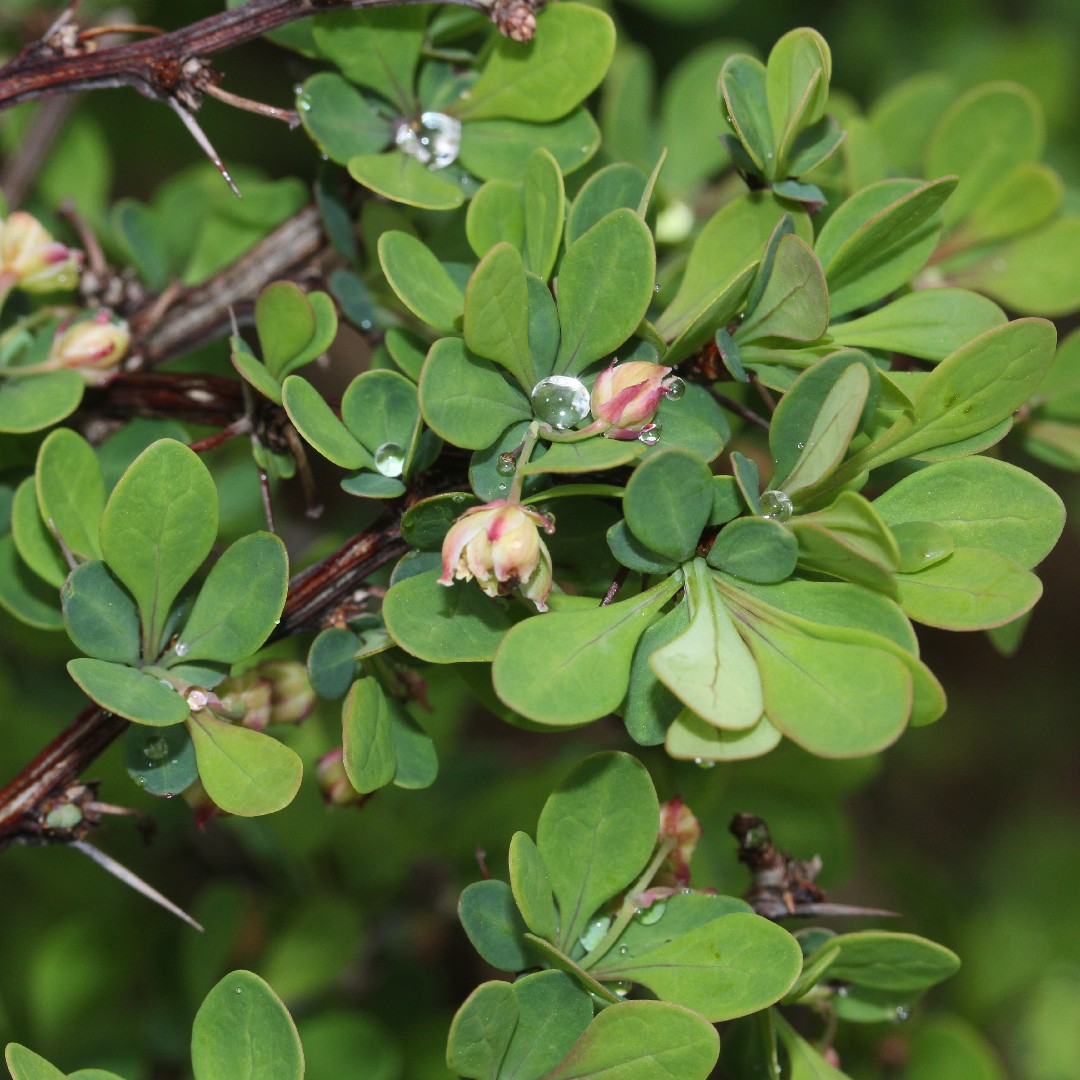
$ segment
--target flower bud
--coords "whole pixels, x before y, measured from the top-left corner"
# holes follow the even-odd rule
[[[116,367],[125,356],[130,342],[130,331],[127,323],[122,320],[113,320],[107,312],[103,311],[88,319],[72,323],[59,333],[51,348],[50,357],[58,366],[82,370],[88,382],[100,381],[100,377],[89,373],[108,371]]]
[[[252,730],[263,731],[271,720],[271,706],[272,692],[269,680],[261,677],[256,669],[252,668],[239,675],[226,678],[214,689],[221,706],[216,710],[222,717]]]
[[[660,814],[659,840],[671,839],[675,841],[675,846],[662,865],[653,882],[681,888],[688,887],[690,880],[690,870],[689,863],[701,835],[701,827],[696,817],[680,798],[675,798],[661,805]]]
[[[329,806],[345,806],[359,804],[365,797],[355,790],[348,778],[343,764],[343,748],[339,747],[322,756],[316,763],[316,771],[317,781],[324,800]]]
[[[599,374],[592,389],[591,402],[592,413],[596,420],[612,425],[605,433],[606,437],[618,439],[636,439],[643,428],[652,421],[664,395],[664,381],[672,368],[644,361],[631,361],[621,365],[613,364]]]
[[[4,222],[0,222],[0,284],[5,280],[29,292],[45,292],[74,288],[78,280],[78,254],[55,240],[33,216],[23,211],[16,211]]]
[[[554,532],[551,522],[538,512],[504,500],[497,500],[466,511],[452,526],[443,542],[441,584],[449,586],[455,581],[475,579],[488,596],[505,595],[515,586],[520,587],[523,596],[534,602],[539,611],[547,611],[546,600],[551,590],[552,574],[550,554],[539,533],[540,527],[549,533]]]
[[[269,722],[277,724],[298,724],[310,714],[316,702],[316,696],[308,678],[305,665],[295,660],[279,659],[268,659],[260,662],[255,669],[260,677],[268,683],[270,691],[269,712]]]

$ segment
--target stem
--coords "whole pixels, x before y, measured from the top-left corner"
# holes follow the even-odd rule
[[[525,479],[523,470],[528,464],[540,433],[540,421],[533,421],[529,427],[521,445],[514,477],[507,498],[507,503],[516,503],[520,502],[522,487]]]

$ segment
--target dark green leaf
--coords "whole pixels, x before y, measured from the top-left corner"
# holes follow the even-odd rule
[[[462,892],[458,906],[459,918],[471,943],[484,960],[499,970],[512,972],[519,971],[533,964],[526,947],[524,936],[527,928],[518,911],[510,886],[500,880],[490,879],[471,884]]]
[[[768,585],[789,578],[795,568],[798,544],[791,532],[778,522],[763,518],[744,518],[730,523],[717,537],[710,550],[707,559],[709,565],[742,579]]]
[[[627,486],[623,506],[627,524],[637,539],[647,547],[676,561],[684,561],[693,553],[712,511],[712,475],[707,465],[696,455],[682,450],[671,449],[656,452],[635,470]]]
[[[457,1012],[450,1027],[446,1057],[447,1068],[455,1075],[473,1080],[490,1080],[498,1076],[498,1071],[518,1021],[518,1003],[512,986],[508,982],[496,981],[481,984],[469,997]]]
[[[188,717],[189,708],[184,698],[175,690],[152,675],[131,667],[92,658],[78,658],[68,662],[67,669],[72,678],[89,697],[104,709],[135,722],[152,726],[166,726],[182,722]]]
[[[519,831],[512,836],[509,852],[509,866],[510,884],[517,907],[527,927],[533,934],[553,942],[558,938],[558,918],[548,871],[536,845],[529,835]]]
[[[347,164],[350,176],[360,184],[389,199],[422,209],[435,210],[454,210],[464,202],[464,194],[459,186],[446,176],[430,170],[416,159],[396,150],[378,154],[362,154],[352,157]]]
[[[397,764],[391,732],[389,703],[383,690],[374,678],[366,677],[357,680],[353,683],[343,704],[342,713],[344,768],[353,787],[363,795],[385,786],[393,780]]]
[[[378,247],[380,262],[387,280],[404,304],[423,321],[443,333],[453,333],[458,330],[465,303],[464,293],[433,253],[420,241],[404,232],[393,231],[384,233],[379,239]]]
[[[319,393],[307,380],[300,376],[289,376],[282,386],[282,401],[289,418],[306,441],[331,462],[347,469],[374,468],[374,460],[365,448],[348,431]]]
[[[465,343],[473,353],[499,364],[512,374],[525,390],[530,390],[537,380],[532,368],[528,332],[528,316],[529,304],[525,268],[521,255],[514,246],[506,242],[497,244],[488,251],[471,277],[465,294],[464,321]]]
[[[82,653],[100,660],[131,664],[138,661],[140,653],[139,614],[130,595],[117,581],[100,559],[80,564],[69,576],[60,590],[65,626],[72,641]]]
[[[390,123],[376,112],[360,93],[341,76],[330,72],[320,72],[305,81],[297,97],[297,109],[304,127],[321,152],[337,163],[346,165],[354,156],[377,153],[385,149],[391,138],[392,130]]]
[[[185,725],[176,724],[162,729],[153,729],[138,725],[130,727],[125,740],[124,754],[126,770],[138,785],[151,794],[164,797],[170,797],[186,789],[199,777],[194,748]]]

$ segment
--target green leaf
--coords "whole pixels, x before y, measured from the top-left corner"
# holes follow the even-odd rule
[[[802,955],[797,942],[786,930],[755,914],[727,914],[682,933],[666,930],[665,922],[669,917],[667,910],[646,934],[624,934],[617,949],[610,952],[589,973],[603,981],[622,980],[643,984],[660,999],[690,1008],[712,1022],[727,1020],[758,1011],[780,1000],[793,985],[802,967]],[[676,896],[666,902],[670,907],[684,897]]]
[[[291,803],[299,788],[303,765],[295,752],[273,738],[257,731],[220,721],[206,710],[192,713],[188,727],[195,747],[200,777],[208,795],[223,811],[245,817],[260,816],[278,811]]]
[[[1002,555],[980,548],[957,547],[950,557],[914,574],[897,576],[897,598],[906,614],[917,622],[954,630],[988,629],[1010,622],[1031,608],[1042,593],[1042,585],[1038,578],[1018,563]]]
[[[560,329],[558,312],[555,301],[545,281],[533,274],[527,274],[527,283],[529,298],[529,344],[533,371],[538,379],[547,377],[553,372],[560,341]]]
[[[766,93],[774,146],[781,162],[786,160],[799,132],[810,127],[822,118],[826,104],[831,73],[831,54],[825,39],[813,29],[803,27],[788,32],[776,42],[769,54],[766,76]],[[783,174],[782,166],[777,162],[778,176]]]
[[[205,998],[193,1022],[191,1044],[192,1066],[195,1080],[302,1080],[304,1073],[304,1057],[296,1027],[284,1004],[265,981],[249,971],[232,971],[218,982]]]
[[[780,1042],[786,1051],[788,1060],[788,1074],[791,1080],[848,1080],[847,1076],[828,1063],[818,1051],[798,1035],[792,1027],[775,1011],[771,1016]]]
[[[551,613],[528,619],[509,630],[496,652],[492,669],[494,689],[504,704],[532,720],[548,726],[575,726],[596,720],[617,708],[626,693],[634,645],[649,623],[680,585],[675,575],[636,597],[593,609]]]
[[[124,665],[93,658],[77,658],[67,662],[67,669],[72,678],[89,697],[104,709],[135,722],[152,726],[166,726],[182,722],[188,717],[189,709],[187,702],[177,691],[150,674]]]
[[[508,982],[496,981],[481,984],[468,998],[457,1012],[450,1027],[446,1057],[447,1068],[455,1075],[473,1080],[491,1080],[496,1077],[518,1020],[519,1007],[513,988]]]
[[[5,1051],[5,1060],[11,1073],[13,1080],[65,1080],[64,1074],[45,1059],[20,1044],[12,1042],[7,1044]]]
[[[509,851],[509,868],[510,884],[515,902],[528,929],[535,934],[550,941],[555,941],[558,933],[558,917],[548,871],[536,845],[529,835],[519,831],[512,836]]]
[[[433,740],[408,711],[403,703],[388,698],[389,713],[396,766],[393,781],[395,786],[410,790],[422,789],[432,785],[438,774],[438,759]]]
[[[539,122],[557,120],[580,103],[599,85],[611,61],[615,43],[615,30],[611,19],[604,13],[577,3],[562,3],[545,10],[538,16],[536,34],[531,42],[524,44],[501,38],[497,41],[467,99],[457,104],[454,111],[461,120],[477,120],[506,117]]]
[[[562,236],[565,214],[565,195],[563,178],[557,162],[549,151],[539,148],[530,155],[525,167],[523,196],[524,216],[524,247],[525,265],[529,271],[545,281],[550,278],[555,265]]]
[[[282,387],[282,403],[290,419],[304,439],[324,457],[335,464],[348,469],[375,468],[374,461],[371,455],[344,426],[314,386],[301,376],[288,376]]]
[[[1051,317],[1067,314],[1080,308],[1080,289],[1071,259],[1080,241],[1080,217],[1063,217],[1002,247],[994,249],[991,256],[949,275],[955,283],[984,292],[1014,310]]]
[[[427,551],[438,551],[453,522],[465,511],[478,504],[478,499],[461,492],[446,492],[417,502],[408,508],[402,516],[401,525],[402,536],[411,546]]]
[[[360,794],[366,794],[385,786],[393,780],[397,765],[392,736],[388,703],[385,693],[374,678],[366,677],[353,682],[342,708],[344,767],[351,784]]]
[[[520,183],[529,158],[539,148],[549,150],[565,177],[591,159],[599,146],[600,136],[596,123],[587,109],[579,107],[559,120],[541,124],[509,119],[471,121],[463,126],[458,163],[482,179]]]
[[[303,353],[315,334],[316,324],[315,314],[304,293],[294,282],[278,281],[264,287],[256,300],[255,319],[264,362],[269,372],[276,378],[282,377],[282,371],[292,358]]]
[[[691,556],[708,521],[712,508],[712,476],[707,464],[694,454],[678,449],[665,449],[652,455],[635,470],[627,486],[623,506],[627,524],[637,539],[647,547],[676,561],[683,561]]]
[[[768,162],[774,158],[774,143],[766,85],[766,67],[758,60],[746,54],[736,54],[725,61],[719,75],[719,88],[728,121],[750,161],[760,174],[770,179],[775,178]]]
[[[605,166],[592,174],[575,197],[566,222],[566,238],[569,245],[610,212],[620,208],[637,209],[646,187],[647,178],[640,168],[623,162],[618,162]]]
[[[544,1076],[566,1056],[580,1035],[584,1032],[593,1016],[592,1000],[575,979],[562,972],[547,970],[524,976],[512,984],[519,1008],[518,1022],[498,1072],[500,1077],[525,1079]]]
[[[1054,546],[1063,529],[1065,509],[1057,493],[1031,474],[1006,462],[985,457],[971,457],[933,464],[902,479],[874,502],[874,507],[886,525],[895,526],[908,522],[932,522],[944,529],[957,547],[982,548],[1003,555],[1030,569],[1042,561]]]
[[[920,993],[953,975],[960,968],[960,960],[954,952],[936,943],[915,935],[877,930],[838,935],[830,940],[830,946],[839,947],[839,954],[829,969],[829,977],[877,989]]]
[[[105,500],[104,482],[101,467],[90,444],[75,432],[68,429],[57,429],[46,438],[39,449],[35,473],[36,490],[42,519],[47,522],[71,552],[84,559],[100,558],[98,531]]]
[[[525,226],[524,207],[519,186],[503,180],[492,180],[482,185],[469,204],[466,219],[466,234],[470,245],[478,258],[483,258],[492,247],[503,241],[509,242],[519,251],[524,250]]]
[[[846,345],[900,353],[928,360],[940,360],[979,335],[1004,323],[1007,317],[994,302],[974,292],[952,288],[931,288],[909,293],[874,311],[855,319],[831,325],[830,335],[834,341]]]
[[[388,330],[384,340],[387,350],[397,366],[414,382],[419,382],[429,343],[412,332],[400,327],[393,327]]]
[[[373,463],[380,448],[390,444],[398,447],[407,473],[415,456],[420,414],[416,385],[404,376],[392,370],[370,370],[358,375],[347,387],[341,401],[342,420],[348,430],[372,455]]]
[[[378,242],[379,259],[387,280],[407,308],[423,321],[442,333],[454,333],[458,331],[465,304],[464,293],[429,248],[420,241],[404,232],[392,231],[383,233]]]
[[[553,443],[541,457],[534,457],[522,471],[525,477],[542,474],[568,474],[603,471],[630,463],[643,455],[646,448],[636,440],[616,440],[597,437],[571,443]]]
[[[63,628],[63,621],[58,600],[57,588],[48,585],[29,570],[19,557],[11,534],[0,534],[0,605],[21,622],[46,630],[58,630]]]
[[[605,752],[591,755],[572,769],[548,798],[537,824],[537,847],[546,867],[560,913],[559,943],[564,953],[570,952],[599,908],[631,883],[643,869],[655,845],[659,823],[659,806],[653,784],[643,765],[627,753]]]
[[[233,366],[240,376],[263,396],[280,405],[281,389],[278,379],[270,373],[265,364],[256,357],[242,339],[233,335],[230,339],[231,352],[230,359]]]
[[[691,1080],[707,1080],[719,1056],[719,1038],[714,1028],[694,1012],[664,1002],[630,1001],[604,1010],[597,1015],[564,1060],[546,1076],[545,1080],[653,1080],[660,1076]]]
[[[536,381],[531,362],[528,329],[529,298],[524,265],[521,255],[515,247],[505,242],[493,246],[480,262],[470,279],[465,295],[464,320],[465,343],[473,353],[499,364],[512,374],[525,390],[530,390]]]
[[[134,665],[139,659],[140,641],[138,612],[130,595],[123,589],[101,561],[95,560],[80,564],[68,577],[60,591],[65,627],[71,640],[81,652],[96,659]]]
[[[631,570],[645,574],[667,574],[675,570],[677,564],[676,560],[653,551],[639,541],[630,530],[624,520],[620,520],[610,527],[606,534],[608,545],[617,562]]]
[[[957,1016],[936,1015],[926,1019],[912,1037],[910,1057],[905,1069],[905,1080],[939,1080],[943,1077],[962,1076],[967,1080],[1005,1080],[1005,1074],[996,1054],[985,1038],[969,1023]]]
[[[382,613],[389,631],[397,644],[411,654],[434,663],[478,662],[491,660],[499,643],[512,624],[505,602],[486,596],[474,582],[458,582],[451,586],[438,585],[439,570],[433,570],[403,580],[393,585],[386,595]]]
[[[516,972],[530,966],[534,963],[527,950],[524,935],[528,930],[518,911],[510,886],[500,880],[490,879],[470,884],[462,891],[458,906],[459,919],[471,943],[485,961],[498,970]]]
[[[218,558],[200,591],[172,653],[188,662],[199,659],[208,659],[230,664],[245,659],[259,649],[279,621],[288,588],[288,557],[283,543],[277,536],[266,532],[256,532],[237,540]]]
[[[0,432],[22,434],[41,430],[51,426],[73,413],[80,404],[86,384],[78,371],[64,369],[35,376],[11,379],[0,379]]]
[[[962,245],[987,243],[1008,238],[1043,225],[1059,212],[1064,192],[1062,180],[1054,170],[1041,163],[1021,163],[1012,168],[1000,178],[973,209],[952,240]]]
[[[946,223],[950,225],[961,220],[982,201],[1004,175],[1016,165],[1037,161],[1041,155],[1045,137],[1042,111],[1032,91],[1015,83],[996,82],[976,87],[958,99],[941,117],[932,134],[925,151],[925,167],[927,175],[957,174],[960,178],[959,187],[945,210]]]
[[[560,373],[575,374],[620,345],[632,334],[645,314],[652,298],[655,278],[655,255],[651,233],[634,211],[624,208],[610,213],[575,241],[565,252],[560,266],[558,308],[562,335],[556,369]]]
[[[940,208],[956,186],[955,178],[945,177],[934,181],[884,180],[866,187],[843,203],[824,226],[815,243],[815,250],[824,269],[829,291],[832,318],[876,301],[903,285],[923,266],[935,247],[942,227]]]
[[[465,200],[464,193],[454,181],[429,169],[414,158],[395,149],[385,153],[356,155],[348,161],[347,166],[350,176],[360,184],[388,199],[422,209],[435,210],[452,210],[462,205]]]
[[[15,491],[11,506],[11,536],[19,556],[32,571],[47,584],[57,588],[61,586],[66,578],[70,568],[56,540],[42,519],[36,494],[34,477],[30,476],[21,481]]]
[[[218,499],[215,484],[207,468],[193,451],[173,440],[159,440],[138,456],[114,488],[101,518],[100,535],[101,552],[110,569],[137,601],[142,625],[144,658],[154,659],[171,606],[179,592],[208,555],[217,535]]]
[[[415,104],[413,81],[423,45],[424,31],[431,10],[425,6],[337,12],[317,16],[313,24],[314,40],[323,56],[333,61],[350,81],[375,91],[396,107],[407,113],[411,112]]]
[[[734,731],[719,729],[687,710],[683,710],[668,727],[664,742],[667,753],[673,758],[704,763],[719,761],[738,761],[762,756],[773,750],[781,741],[782,735],[763,715],[754,727],[746,730]]]
[[[307,671],[312,687],[320,697],[332,699],[343,697],[352,685],[356,669],[356,654],[360,646],[358,636],[350,630],[340,627],[328,627],[317,635],[310,648],[307,660]]]
[[[764,584],[770,584],[785,580],[794,572],[797,557],[798,545],[792,533],[777,521],[763,518],[744,518],[730,522],[718,535],[707,556],[708,565],[742,579]]]
[[[663,743],[667,729],[682,709],[682,703],[658,680],[649,663],[652,653],[686,631],[689,625],[689,604],[681,603],[651,624],[639,640],[633,656],[626,697],[620,708],[629,735],[638,745],[651,746]]]
[[[788,234],[779,241],[770,275],[760,298],[752,312],[739,327],[735,336],[739,343],[768,339],[777,339],[800,342],[813,342],[824,335],[829,323],[829,296],[824,274],[816,256],[808,244],[797,236]]]
[[[715,587],[709,570],[703,560],[695,559],[684,567],[686,601],[690,606],[690,624],[685,632],[654,652],[648,660],[653,671],[676,697],[703,719],[717,727],[732,730],[745,730],[754,727],[763,712],[762,683],[754,660],[738,632],[727,609]]]
[[[350,83],[334,72],[319,72],[305,81],[297,97],[297,110],[303,126],[320,151],[339,164],[344,165],[358,155],[375,154],[385,149],[391,138],[392,130],[390,123],[376,112],[364,97]]]
[[[125,739],[124,756],[126,769],[134,781],[148,793],[163,797],[169,797],[183,791],[198,779],[198,768],[193,744],[185,724],[177,724],[164,728],[155,729],[139,725],[130,726]]]

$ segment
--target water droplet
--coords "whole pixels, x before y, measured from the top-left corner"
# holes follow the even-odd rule
[[[848,996],[848,988],[845,984],[837,988],[835,992],[838,997],[844,998]]]
[[[666,910],[666,903],[663,901],[657,901],[646,908],[639,908],[635,913],[634,917],[636,921],[642,925],[652,925],[658,922],[663,916]]]
[[[186,696],[186,702],[191,710],[196,711],[203,709],[209,703],[209,695],[203,690],[199,688],[193,688]]]
[[[633,986],[632,982],[619,980],[621,981],[612,981],[605,984],[610,991],[620,998],[624,998],[631,990]]]
[[[762,493],[759,501],[762,517],[781,522],[788,520],[793,512],[793,504],[786,492],[778,489],[770,489]]]
[[[163,794],[166,799],[170,799],[173,798],[173,793],[171,792],[167,792]]]
[[[389,442],[380,445],[375,451],[373,456],[376,467],[381,474],[388,477],[398,477],[402,475],[405,462],[405,453],[401,446],[395,443]]]
[[[590,410],[590,396],[586,387],[577,378],[561,375],[552,375],[538,382],[531,392],[530,398],[536,418],[558,430],[568,430],[588,415]]]
[[[625,945],[620,945],[617,951],[620,956],[625,956],[629,955],[629,947]]]
[[[904,1006],[897,1006],[895,1011],[896,1017],[896,1022],[902,1022],[907,1020],[910,1015],[909,1009]]]
[[[367,331],[373,329],[373,322],[369,319],[362,319],[359,325],[361,329]]]
[[[146,786],[147,781],[145,777],[140,777],[136,780],[138,785],[144,787]]]
[[[178,641],[174,647],[174,654],[178,657],[182,657],[186,656],[190,649],[190,647],[187,643]]]
[[[395,134],[395,144],[407,155],[412,157],[433,170],[445,168],[456,160],[460,148],[461,124],[456,118],[438,112],[428,111],[422,113],[418,121],[404,122],[399,125]]]
[[[662,431],[662,425],[655,422],[646,425],[642,428],[638,436],[639,441],[646,446],[656,446],[660,440]]]
[[[305,94],[303,94],[298,97],[297,104],[298,109],[303,112],[309,112],[312,107],[311,99]]]
[[[595,948],[602,941],[610,926],[611,922],[610,917],[602,916],[592,919],[579,939],[583,949],[588,952]]]
[[[675,401],[680,399],[685,395],[686,385],[684,380],[676,376],[670,378],[664,382],[663,389],[665,396],[670,400]]]
[[[654,293],[658,293],[661,291],[661,287],[660,283],[656,283],[654,286]]]
[[[510,452],[504,452],[498,456],[496,464],[496,471],[502,475],[510,475],[515,471],[516,467],[515,455]]]
[[[709,769],[714,768],[717,763],[713,760],[698,757],[694,759],[694,764],[700,768]]]
[[[797,443],[797,448],[800,452],[805,448],[806,444],[802,441]]]
[[[168,742],[165,738],[159,736],[148,739],[143,746],[143,753],[147,760],[155,762],[162,761],[168,756],[170,749]]]
[[[238,994],[242,993],[243,991],[242,987],[236,987],[234,991]]]

